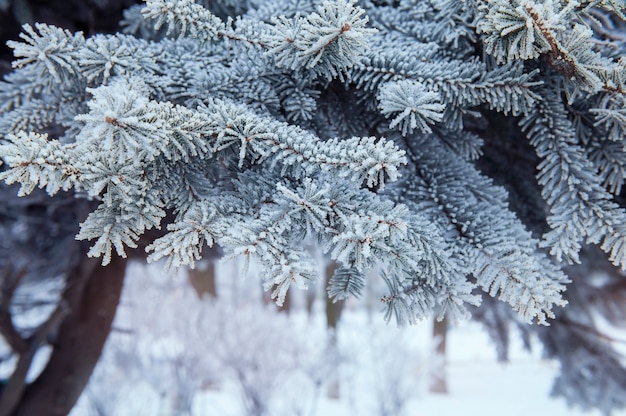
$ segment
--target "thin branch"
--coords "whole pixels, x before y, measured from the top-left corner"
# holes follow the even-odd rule
[[[27,340],[22,339],[26,346],[24,351],[20,353],[20,357],[14,370],[0,395],[0,416],[10,416],[20,400],[27,386],[26,377],[31,367],[33,359],[39,347],[46,339],[51,332],[56,329],[68,312],[65,302],[61,302],[45,322],[41,324]]]
[[[589,334],[608,342],[615,343],[626,344],[626,339],[621,339],[610,336],[594,327],[589,325],[574,321],[565,317],[559,318],[559,322],[566,326],[570,327],[576,330],[581,331],[585,334]]]
[[[10,310],[11,305],[15,291],[26,273],[26,268],[22,268],[14,273],[12,266],[8,266],[3,270],[2,285],[0,296],[0,333],[14,352],[20,355],[27,351],[29,347],[28,343],[14,326]]]

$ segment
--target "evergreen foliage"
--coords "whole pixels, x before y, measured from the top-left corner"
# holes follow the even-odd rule
[[[362,293],[367,272],[379,264],[390,292],[383,299],[387,318],[411,323],[435,312],[461,318],[480,301],[479,291],[508,303],[511,308],[479,316],[489,325],[514,311],[520,321],[547,324],[567,302],[568,265],[584,262],[585,245],[596,244],[622,273],[626,268],[626,215],[622,190],[626,171],[624,0],[590,1],[538,0],[362,0],[258,0],[218,3],[187,0],[147,0],[145,5],[128,9],[123,23],[126,33],[89,37],[44,24],[25,25],[21,41],[12,41],[15,69],[0,85],[0,154],[6,167],[0,176],[7,184],[19,183],[21,196],[43,187],[51,196],[62,190],[100,203],[81,224],[76,238],[94,241],[89,256],[102,257],[103,264],[135,247],[148,229],[165,229],[147,248],[150,261],[167,257],[170,266],[193,265],[207,246],[219,245],[229,255],[255,259],[267,271],[265,284],[280,305],[292,283],[304,288],[318,273],[307,248],[316,243],[340,265],[327,291],[338,300]],[[605,395],[597,394],[593,381],[610,362],[591,362],[590,380],[583,385],[565,371],[555,391],[573,402],[607,411],[624,405],[626,382],[617,375]],[[515,166],[502,170],[496,160],[513,155]],[[578,355],[593,350],[582,340]],[[549,350],[565,362],[566,350]]]

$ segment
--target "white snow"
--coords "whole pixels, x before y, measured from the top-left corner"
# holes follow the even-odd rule
[[[473,322],[465,322],[449,331],[447,356],[448,394],[441,395],[428,392],[428,373],[433,360],[432,322],[427,322],[411,327],[400,328],[382,323],[382,315],[366,310],[366,301],[352,302],[344,311],[337,334],[338,349],[336,355],[330,353],[321,302],[316,303],[312,317],[308,317],[303,309],[303,294],[294,299],[295,311],[282,326],[262,326],[263,320],[273,313],[252,304],[260,304],[260,283],[253,278],[221,277],[234,271],[233,264],[220,264],[218,268],[219,293],[225,304],[239,306],[235,311],[220,310],[218,306],[202,310],[208,319],[221,317],[224,321],[202,326],[192,312],[201,303],[191,296],[184,279],[162,277],[159,265],[146,268],[135,266],[130,268],[122,303],[131,301],[135,308],[150,308],[144,302],[159,302],[168,321],[182,320],[186,327],[148,331],[148,341],[114,342],[116,337],[127,338],[128,334],[113,334],[99,368],[71,416],[92,416],[94,401],[108,402],[113,415],[136,415],[155,416],[189,414],[174,408],[173,390],[179,383],[164,384],[163,378],[184,370],[193,376],[182,354],[198,347],[201,353],[192,355],[212,362],[199,366],[216,372],[191,397],[191,415],[243,416],[247,415],[241,381],[236,376],[235,368],[271,368],[271,361],[294,367],[290,373],[277,372],[276,387],[266,386],[257,390],[265,395],[271,416],[376,416],[380,415],[397,416],[510,416],[547,415],[551,416],[600,415],[599,411],[586,413],[568,407],[563,400],[549,398],[551,383],[558,371],[558,363],[541,359],[540,347],[536,344],[532,352],[525,351],[520,340],[512,337],[509,363],[497,363],[494,347],[481,327]],[[339,399],[328,399],[327,394],[333,366],[323,360],[326,356],[339,362],[338,371]],[[194,322],[204,328],[206,339],[199,346],[195,335],[192,345],[175,337],[186,338]],[[146,342],[152,345],[151,353],[159,358],[137,357],[128,352],[128,345],[142,345],[136,351],[146,351]],[[133,321],[125,311],[117,317],[115,325],[122,328],[133,327]],[[220,357],[237,357],[252,360],[247,367],[220,361]],[[226,328],[230,331],[242,331],[245,337],[237,338],[236,334],[221,334],[214,328]],[[161,298],[154,299],[150,281],[155,281],[162,292]],[[298,356],[289,360],[279,356],[285,350],[294,351]],[[392,395],[401,406],[395,410],[389,406]],[[179,300],[180,308],[172,307],[171,296]],[[221,350],[226,345],[231,351],[241,347],[242,353]],[[248,338],[256,335],[269,338],[260,341]],[[233,324],[223,324],[234,313]],[[150,310],[149,315],[159,314],[158,307]],[[263,375],[253,374],[249,376],[263,381]],[[169,359],[173,368],[163,367]],[[137,329],[136,338],[146,333]],[[253,354],[244,351],[246,347],[253,348]],[[258,331],[248,325],[266,328]],[[140,371],[129,371],[134,364]],[[626,415],[626,410],[613,415]]]

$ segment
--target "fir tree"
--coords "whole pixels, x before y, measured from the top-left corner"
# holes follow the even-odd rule
[[[148,230],[164,229],[147,247],[149,261],[167,258],[170,266],[194,265],[207,247],[219,246],[229,255],[255,259],[267,272],[266,286],[280,305],[292,284],[304,288],[318,274],[306,247],[315,242],[340,265],[327,290],[336,300],[362,293],[366,272],[379,263],[389,291],[383,298],[389,320],[411,323],[435,313],[463,319],[483,297],[492,313],[477,314],[502,341],[507,332],[493,322],[554,323],[553,328],[523,327],[541,333],[550,354],[567,363],[576,357],[581,368],[564,368],[554,390],[574,403],[607,411],[626,405],[626,375],[609,342],[599,337],[582,336],[573,350],[558,346],[580,327],[595,327],[587,304],[577,295],[580,269],[600,261],[588,253],[588,245],[598,246],[613,265],[608,275],[613,283],[622,279],[626,264],[626,218],[622,188],[626,172],[625,115],[624,1],[496,0],[307,1],[283,0],[212,3],[188,0],[149,0],[127,11],[123,33],[88,37],[46,24],[25,25],[22,40],[12,42],[15,69],[0,86],[0,154],[6,167],[0,176],[7,184],[20,183],[19,195],[30,195],[38,186],[53,195],[66,190],[98,204],[80,225],[76,238],[93,242],[88,256],[101,257],[104,264],[136,247]],[[509,304],[505,307],[491,301],[491,296]]]

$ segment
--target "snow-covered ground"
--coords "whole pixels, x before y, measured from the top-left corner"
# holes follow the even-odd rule
[[[448,364],[447,368],[449,393],[445,395],[429,393],[427,383],[428,349],[424,348],[413,351],[417,357],[405,357],[415,374],[414,386],[404,414],[414,416],[445,416],[449,415],[478,416],[541,416],[600,415],[600,412],[585,412],[570,408],[562,400],[549,398],[552,380],[558,369],[559,364],[541,359],[538,354],[530,354],[521,347],[521,342],[513,343],[510,362],[503,364],[496,361],[494,349],[486,335],[479,325],[469,322],[450,331],[448,343]],[[376,390],[370,378],[377,373],[377,364],[383,357],[371,357],[367,347],[371,340],[371,332],[362,312],[347,312],[341,329],[353,344],[354,360],[360,367],[343,380],[345,384],[341,390],[341,397],[335,401],[322,396],[315,412],[303,414],[325,416],[362,415],[378,415]],[[207,391],[198,398],[195,408],[198,415],[212,415],[237,416],[246,414],[237,397],[237,391]],[[430,324],[426,323],[410,329],[417,345],[430,343]],[[379,327],[376,332],[377,337],[397,337],[397,329],[392,327],[385,328]]]
[[[321,302],[317,303],[312,316],[307,316],[297,297],[292,315],[280,314],[260,304],[261,293],[244,288],[255,287],[253,278],[220,280],[220,302],[209,305],[196,299],[183,278],[162,276],[159,266],[130,268],[120,311],[114,326],[123,330],[113,333],[102,360],[88,388],[70,416],[96,416],[95,406],[99,406],[101,414],[120,416],[202,415],[235,416],[253,414],[250,409],[265,408],[271,416],[337,416],[341,415],[430,416],[600,415],[568,408],[563,400],[549,398],[551,385],[559,364],[541,359],[539,348],[531,353],[524,350],[520,340],[512,339],[509,363],[497,363],[494,347],[478,323],[465,322],[449,331],[447,353],[448,395],[434,394],[428,391],[429,371],[435,358],[430,321],[406,329],[382,322],[382,315],[367,310],[362,302],[353,302],[345,309],[337,333],[337,349],[330,351]],[[218,269],[218,276],[233,273],[232,265],[225,264]],[[328,392],[337,386],[338,398],[328,398]],[[187,406],[175,405],[186,401]]]

